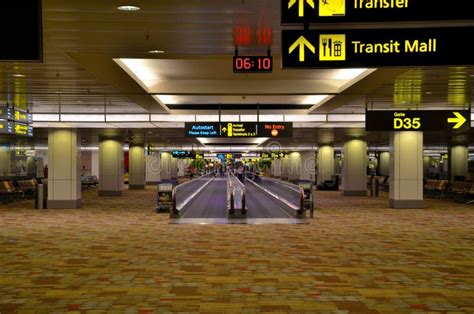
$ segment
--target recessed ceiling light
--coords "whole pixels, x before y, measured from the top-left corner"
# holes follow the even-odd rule
[[[118,6],[117,9],[123,11],[139,11],[141,8],[137,6],[131,5],[120,5],[122,6]]]
[[[11,76],[18,78],[22,78],[27,77],[25,75],[21,74],[14,74]]]
[[[426,94],[431,95],[432,93],[433,92],[428,92],[430,91],[426,92]]]
[[[76,103],[83,103],[83,101],[79,100],[77,100]]]
[[[149,50],[148,53],[151,54],[162,54],[166,52],[163,50]]]

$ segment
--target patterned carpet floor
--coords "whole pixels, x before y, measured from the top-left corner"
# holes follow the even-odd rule
[[[166,214],[156,214],[154,210],[156,197],[153,187],[143,191],[126,191],[124,198],[97,197],[97,190],[83,192],[83,208],[75,210],[34,210],[32,201],[0,205],[0,313],[165,313],[169,312],[206,313],[474,313],[474,206],[435,200],[427,200],[425,210],[389,210],[386,194],[376,198],[341,198],[337,192],[317,192],[315,218],[305,225],[170,225]]]

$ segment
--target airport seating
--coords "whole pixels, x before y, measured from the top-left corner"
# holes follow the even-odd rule
[[[81,178],[81,186],[84,188],[96,187],[99,182],[97,176],[84,176],[82,177]]]
[[[20,179],[16,180],[16,185],[18,189],[22,191],[24,196],[26,199],[30,199],[35,198],[38,181],[34,178],[31,179]]]
[[[0,203],[5,203],[9,202],[16,201],[22,198],[23,194],[13,183],[11,180],[0,181]]]
[[[318,184],[316,188],[319,190],[326,191],[335,191],[339,190],[339,177],[337,176],[333,176],[335,177],[331,180],[326,180]]]
[[[424,192],[425,196],[430,197],[441,197],[446,190],[448,186],[448,180],[428,179],[425,183],[424,188]]]
[[[463,201],[466,197],[470,190],[472,186],[472,182],[462,181],[455,181],[450,187],[443,192],[442,197],[452,199],[458,201]]]

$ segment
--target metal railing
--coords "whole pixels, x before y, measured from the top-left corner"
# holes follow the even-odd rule
[[[294,216],[297,218],[302,218],[305,216],[304,201],[305,197],[304,190],[301,186],[297,185],[287,182],[255,174],[256,182],[260,182],[262,187],[266,189],[272,196],[278,199],[287,205],[294,210]],[[277,186],[284,187],[285,191],[285,195],[281,195],[280,191],[275,188]]]
[[[246,206],[245,190],[245,186],[235,175],[232,171],[228,171],[227,182],[227,189],[228,211],[228,218],[241,218],[245,217],[247,213]]]
[[[172,195],[173,206],[169,216],[172,218],[179,218],[181,215],[181,211],[188,202],[192,199],[203,189],[207,186],[214,177],[213,173],[208,173],[201,176],[185,182],[178,185],[173,188]]]

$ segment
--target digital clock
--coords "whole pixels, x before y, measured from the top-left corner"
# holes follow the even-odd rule
[[[233,73],[271,73],[273,68],[273,60],[272,56],[233,56]]]

